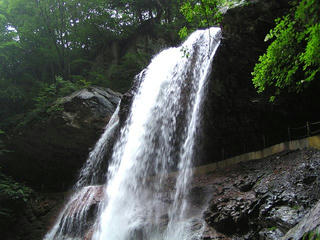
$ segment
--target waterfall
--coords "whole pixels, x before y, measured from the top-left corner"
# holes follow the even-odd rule
[[[189,187],[191,183],[195,141],[199,127],[202,101],[205,93],[205,84],[210,73],[212,60],[220,42],[220,28],[211,28],[206,30],[199,30],[193,33],[180,47],[167,49],[154,57],[150,65],[137,76],[140,86],[132,102],[131,110],[114,147],[107,175],[107,180],[104,186],[82,186],[95,184],[93,177],[101,157],[95,154],[102,151],[92,152],[87,164],[82,171],[81,179],[77,186],[80,188],[66,206],[52,230],[46,236],[46,240],[86,239],[91,240],[188,240],[201,239],[201,228],[194,226],[195,220],[201,216],[201,211],[192,211],[192,207],[188,199]],[[99,210],[95,210],[95,219],[91,223],[87,216],[90,212],[91,206],[99,204]],[[106,140],[101,138],[97,145],[103,145]],[[90,157],[95,162],[90,165]],[[90,223],[90,227],[82,226]]]
[[[120,102],[105,128],[105,131],[99,139],[94,148],[89,154],[88,160],[80,172],[79,178],[75,186],[76,189],[79,189],[84,186],[89,185],[97,184],[99,181],[99,177],[101,177],[101,171],[103,171],[101,164],[104,158],[110,144],[110,140],[114,138],[111,137],[115,134],[115,131],[119,124],[119,117],[118,115],[120,107]]]

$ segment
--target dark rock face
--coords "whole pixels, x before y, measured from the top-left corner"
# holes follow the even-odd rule
[[[64,190],[71,186],[73,182],[78,170],[83,164],[86,159],[90,149],[96,142],[113,113],[120,99],[121,95],[108,89],[92,87],[90,88],[81,90],[69,96],[59,100],[59,110],[48,113],[43,113],[36,119],[26,124],[8,144],[13,152],[4,156],[1,164],[6,172],[21,181],[25,181],[34,188],[48,191],[53,190]]]
[[[231,168],[221,171],[217,171],[206,176],[200,177],[196,181],[196,187],[211,188],[211,198],[208,209],[204,212],[204,217],[208,225],[208,229],[221,235],[225,235],[220,239],[249,239],[253,240],[257,239],[279,239],[285,235],[288,231],[301,221],[304,217],[317,202],[320,196],[319,180],[320,166],[320,152],[316,150],[301,150],[303,151],[290,152],[260,160],[250,162],[243,164],[239,164]],[[309,218],[302,221],[300,228],[290,235],[297,234],[301,234],[306,229],[301,226],[311,226],[310,231],[319,226],[319,207],[316,206]],[[215,238],[207,235],[205,239],[217,239]],[[306,182],[311,176],[314,180],[311,182]],[[296,237],[292,239],[300,239],[300,237]],[[316,174],[317,178],[313,178]]]
[[[254,151],[284,141],[288,141],[288,126],[304,126],[306,121],[315,121],[320,118],[318,108],[315,104],[318,93],[308,91],[299,95],[293,94],[287,94],[272,104],[266,96],[257,94],[251,80],[254,66],[258,59],[265,51],[270,42],[264,42],[265,35],[274,27],[274,20],[287,12],[289,8],[288,0],[256,0],[244,5],[236,7],[227,11],[221,25],[223,38],[214,58],[211,77],[207,87],[207,96],[204,101],[203,120],[203,132],[200,137],[198,164],[217,161],[246,152]]]
[[[282,15],[287,9],[287,4],[282,4],[280,1],[271,0],[267,1],[256,1],[247,5],[238,7],[228,10],[221,25],[223,38],[215,56],[210,82],[208,84],[208,95],[205,101],[203,126],[204,130],[203,144],[205,156],[199,161],[206,162],[218,161],[241,153],[263,148],[263,135],[272,132],[278,132],[282,130],[279,135],[284,134],[286,137],[286,127],[279,126],[279,122],[285,122],[284,118],[279,114],[279,110],[268,104],[268,100],[261,98],[256,92],[251,81],[252,78],[251,73],[258,58],[265,50],[267,45],[264,41],[265,36],[274,25],[274,19]],[[276,142],[281,142],[277,139],[271,139]],[[209,160],[205,158],[208,156],[213,157]]]

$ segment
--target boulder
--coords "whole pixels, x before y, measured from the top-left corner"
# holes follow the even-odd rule
[[[102,133],[105,126],[111,117],[122,95],[111,90],[97,87],[90,87],[76,92],[59,100],[45,112],[40,113],[33,119],[17,130],[7,144],[12,152],[3,156],[0,163],[5,172],[15,177],[17,180],[24,181],[35,189],[48,191],[53,190],[64,190],[72,185],[80,167],[82,166],[86,159],[90,150]]]
[[[265,240],[279,240],[283,235],[283,233],[277,228],[266,228],[268,229],[263,229],[263,230],[259,232],[260,239]]]

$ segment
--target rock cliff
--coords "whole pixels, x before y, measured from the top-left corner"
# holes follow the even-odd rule
[[[288,126],[303,126],[308,121],[318,121],[320,117],[317,104],[318,95],[314,89],[309,89],[303,93],[284,93],[275,103],[270,103],[267,95],[257,93],[253,86],[251,73],[260,55],[264,53],[269,43],[264,41],[266,35],[274,25],[274,20],[287,12],[289,8],[288,0],[254,0],[228,10],[225,14],[221,25],[223,38],[215,56],[211,77],[207,87],[207,95],[204,105],[203,133],[200,137],[199,152],[199,162],[212,162],[247,152],[253,151],[284,141],[288,141]],[[303,137],[304,132],[293,137]]]
[[[48,191],[53,190],[66,190],[72,185],[80,167],[82,166],[86,159],[90,150],[102,133],[104,127],[112,115],[122,95],[105,88],[92,87],[76,92],[71,95],[59,100],[54,106],[54,111],[41,113],[34,119],[28,122],[16,132],[7,145],[10,146],[11,153],[2,156],[1,164],[5,172],[13,176],[18,180],[23,181],[30,185],[35,189]]]

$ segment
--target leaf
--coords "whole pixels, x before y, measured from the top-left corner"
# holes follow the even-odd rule
[[[289,14],[275,20],[276,24],[275,28],[271,29],[265,38],[265,41],[273,39],[267,49],[266,53],[259,57],[259,61],[255,66],[252,74],[253,78],[252,81],[258,92],[264,91],[268,88],[273,90],[275,95],[279,94],[280,90],[285,88],[289,91],[301,91],[303,83],[311,82],[319,77],[320,67],[320,25],[319,20],[320,2],[312,0],[300,0],[292,9],[293,14]],[[301,81],[301,74],[298,73],[302,73],[307,77]],[[274,100],[271,96],[270,101]]]

